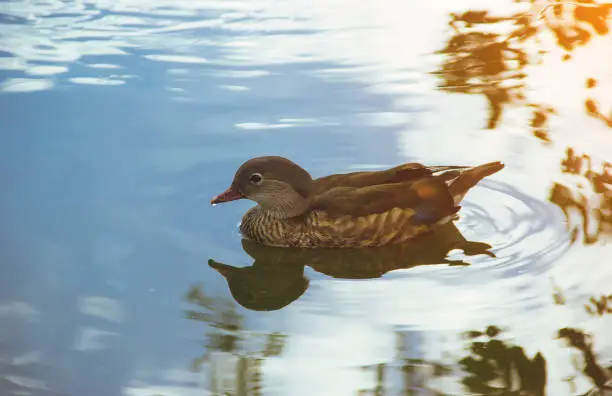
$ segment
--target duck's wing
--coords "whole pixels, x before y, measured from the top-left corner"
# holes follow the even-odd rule
[[[429,177],[410,182],[373,185],[362,187],[339,187],[333,188],[315,197],[311,209],[323,211],[329,218],[340,218],[346,216],[354,218],[380,214],[380,216],[395,209],[400,209],[399,215],[406,219],[410,218],[410,223],[414,225],[423,225],[434,224],[443,219],[456,213],[459,209],[448,190],[447,179],[448,175],[444,174],[440,176]]]
[[[341,174],[336,174],[319,178],[314,180],[315,194],[321,194],[333,189],[340,187],[348,187],[357,188],[396,183],[401,183],[414,181],[423,178],[431,177],[444,172],[455,170],[467,169],[470,167],[458,166],[425,166],[419,163],[407,163],[385,170],[367,171],[363,171]]]
[[[355,179],[354,184],[347,184],[322,191],[314,196],[313,209],[323,210],[333,217],[348,215],[358,217],[384,213],[396,208],[405,209],[404,213],[411,213],[411,224],[433,224],[459,211],[459,204],[467,192],[484,178],[503,169],[504,165],[500,162],[492,162],[473,167],[443,166],[416,168],[411,178],[408,170],[405,182],[389,176],[387,183],[362,185],[358,183],[364,179]],[[361,175],[365,177],[379,178],[381,175]],[[417,176],[415,172],[427,172]]]

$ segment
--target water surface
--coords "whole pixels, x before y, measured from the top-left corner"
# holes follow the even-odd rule
[[[609,237],[612,220],[612,45],[610,4],[587,2],[546,7],[544,2],[517,1],[410,2],[300,1],[197,1],[185,0],[57,1],[25,0],[0,2],[0,177],[2,181],[0,248],[0,394],[5,395],[443,395],[585,395],[610,385],[612,358],[612,270]],[[406,161],[465,166],[501,159],[507,167],[469,192],[456,230],[405,257],[389,251],[360,256],[310,256],[244,247],[236,228],[249,201],[209,207],[209,199],[227,187],[238,165],[250,157],[270,154],[287,156],[317,176],[366,169],[380,169]]]

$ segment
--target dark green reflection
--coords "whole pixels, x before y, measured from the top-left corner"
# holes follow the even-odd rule
[[[236,309],[235,303],[231,300],[208,296],[200,285],[195,285],[190,288],[185,297],[186,301],[195,306],[185,312],[188,319],[206,324],[203,346],[205,350],[203,354],[192,361],[191,367],[192,371],[201,371],[205,364],[210,378],[209,390],[215,394],[262,395],[262,387],[263,375],[262,366],[265,359],[270,357],[281,356],[286,342],[287,335],[277,331],[272,331],[261,333],[249,332],[244,326],[244,318]],[[221,381],[213,366],[221,364],[224,370],[224,381]]]
[[[372,388],[359,390],[358,395],[397,395],[415,396],[420,395],[451,396],[433,389],[430,385],[430,381],[437,378],[450,376],[459,381],[464,387],[463,395],[512,396],[555,396],[547,387],[548,371],[548,362],[543,352],[539,351],[529,357],[524,348],[507,340],[513,333],[494,325],[490,325],[481,330],[468,330],[461,334],[465,344],[466,355],[453,358],[449,355],[441,361],[433,361],[411,356],[410,348],[421,348],[426,347],[419,338],[421,332],[417,330],[396,330],[397,347],[397,356],[394,362],[384,362],[360,367],[372,374],[375,384]],[[566,341],[566,345],[579,351],[582,356],[581,362],[571,360],[577,368],[592,384],[592,388],[584,393],[578,393],[575,383],[577,379],[574,375],[564,379],[572,389],[571,394],[577,396],[612,396],[612,367],[605,368],[599,361],[593,349],[594,343],[593,337],[582,330],[568,327],[559,329],[552,337]],[[400,383],[400,392],[396,391]]]
[[[603,295],[596,297],[594,296],[589,299],[589,303],[585,304],[585,310],[592,316],[602,316],[606,314],[612,314],[612,294],[607,295]]]
[[[469,354],[458,361],[466,374],[461,381],[471,393],[479,395],[520,396],[538,396],[551,395],[546,391],[547,361],[543,354],[539,351],[532,357],[527,356],[523,348],[505,341],[501,340],[503,331],[495,326],[490,326],[481,331],[474,330],[465,332],[464,337],[470,341],[467,347]],[[593,351],[593,339],[583,331],[573,328],[561,328],[557,334],[557,338],[566,340],[568,345],[580,351],[583,356],[582,372],[593,384],[594,388],[579,396],[606,396],[612,394],[612,372],[597,362],[597,358]],[[575,378],[566,378],[572,387]]]
[[[489,250],[492,246],[481,242],[467,241],[454,224],[447,224],[434,232],[423,236],[405,244],[375,248],[337,249],[300,249],[267,247],[244,239],[241,244],[246,253],[255,260],[250,267],[237,267],[221,263],[211,259],[208,264],[220,273],[226,280],[232,295],[239,304],[248,309],[260,311],[268,311],[281,309],[299,298],[308,287],[309,281],[304,275],[304,269],[307,265],[316,271],[335,278],[352,279],[368,279],[377,278],[390,271],[400,269],[406,269],[422,265],[469,265],[462,260],[450,260],[446,257],[451,250],[460,249],[468,256],[483,254],[494,256]]]
[[[572,347],[577,349],[582,353],[584,360],[582,371],[594,384],[595,388],[585,394],[584,396],[607,396],[612,395],[612,367],[606,368],[600,365],[593,350],[593,338],[587,334],[581,329],[569,328],[563,328],[558,331],[558,338],[563,339]]]
[[[469,347],[470,354],[459,361],[462,368],[467,374],[461,381],[472,393],[484,395],[526,395],[541,396],[545,395],[546,377],[546,361],[541,353],[537,353],[533,358],[528,357],[522,347],[510,344],[498,338],[502,330],[494,326],[489,326],[483,331],[467,331],[464,336],[472,341]]]

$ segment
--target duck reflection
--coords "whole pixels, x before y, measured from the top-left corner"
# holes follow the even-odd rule
[[[444,61],[434,73],[440,77],[439,89],[449,92],[484,95],[489,103],[488,129],[495,129],[501,120],[504,108],[510,105],[524,106],[532,110],[530,125],[533,135],[544,141],[550,141],[548,126],[549,116],[556,114],[556,110],[548,105],[531,101],[528,94],[534,91],[525,86],[525,68],[542,62],[535,53],[544,54],[540,41],[545,33],[552,33],[556,40],[556,44],[565,51],[564,60],[571,59],[570,53],[579,47],[587,45],[594,35],[605,35],[609,33],[608,19],[612,5],[586,0],[540,5],[533,1],[518,0],[517,3],[531,4],[528,12],[519,12],[493,16],[486,10],[468,10],[460,14],[451,13],[449,24],[454,32],[445,47],[436,52],[444,56]],[[612,114],[608,117],[604,115],[594,99],[586,98],[585,109],[589,116],[602,120],[607,126],[612,127]],[[587,88],[595,87],[593,78],[587,78]]]
[[[255,261],[250,267],[235,267],[210,259],[209,266],[216,270],[226,279],[231,293],[235,300],[245,308],[257,311],[269,311],[281,309],[301,297],[309,286],[309,281],[304,274],[304,269],[307,265],[316,271],[335,278],[350,279],[367,279],[378,278],[390,271],[410,268],[423,265],[470,265],[462,260],[452,260],[447,257],[449,252],[456,249],[462,250],[467,257],[482,254],[494,257],[489,244],[466,240],[455,224],[447,224],[430,233],[405,244],[374,248],[336,249],[332,248],[322,249],[277,248],[264,246],[246,239],[242,241],[243,250]]]
[[[591,244],[598,241],[605,235],[612,233],[612,164],[604,161],[599,171],[593,170],[591,157],[586,154],[578,155],[572,147],[566,149],[566,157],[561,162],[561,170],[565,176],[564,181],[558,181],[553,184],[550,191],[549,200],[561,208],[567,219],[569,227],[573,227],[574,239],[577,239],[578,231],[582,231],[584,244]],[[571,214],[571,209],[575,209],[580,213],[581,223],[578,227],[574,224]]]

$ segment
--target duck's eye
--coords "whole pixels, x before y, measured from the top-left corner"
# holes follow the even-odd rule
[[[259,173],[254,173],[250,176],[250,180],[252,184],[259,185],[263,180],[263,176]]]

